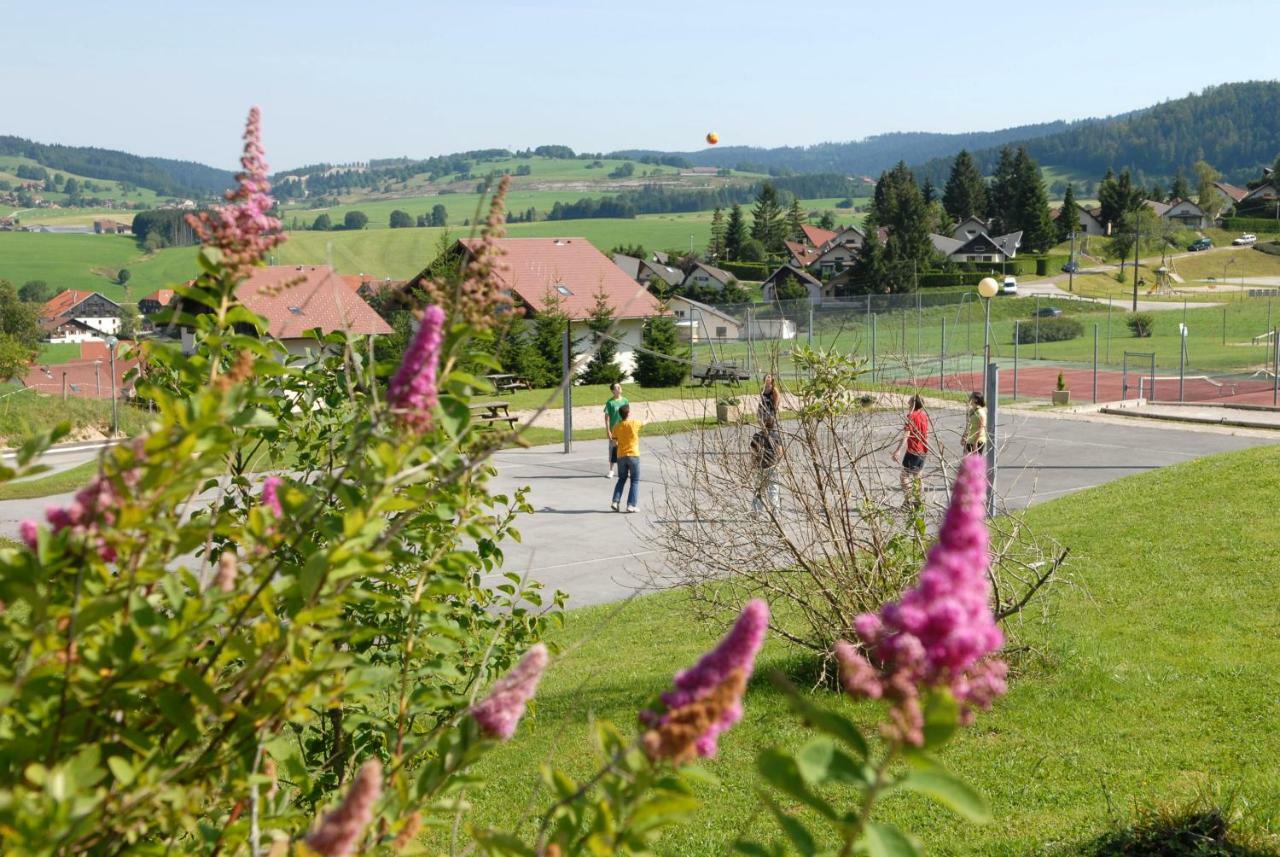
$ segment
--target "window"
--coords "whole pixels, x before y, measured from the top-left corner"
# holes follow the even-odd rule
[[[295,306],[289,306],[288,308],[289,312],[295,315],[302,316],[303,312],[302,308]]]
[[[727,328],[724,326],[717,326],[716,329],[716,337],[722,339],[727,338]]]
[[[561,283],[557,283],[555,286],[557,292],[564,296],[572,296],[573,293],[568,287]]]

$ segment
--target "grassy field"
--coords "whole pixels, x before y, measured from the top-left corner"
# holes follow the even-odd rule
[[[0,446],[18,447],[25,439],[38,432],[46,431],[63,421],[71,424],[73,436],[104,435],[110,430],[111,412],[111,401],[71,398],[64,402],[58,396],[44,396],[20,388],[15,385],[3,385],[0,390]],[[118,409],[121,433],[134,436],[147,422],[147,414],[138,408],[122,403]]]
[[[1280,277],[1280,256],[1272,255],[1250,248],[1217,252],[1190,254],[1176,259],[1176,270],[1185,280],[1215,280],[1228,283],[1237,282],[1240,277],[1267,276]]]
[[[57,288],[96,291],[113,300],[131,302],[158,288],[188,279],[196,272],[195,248],[172,248],[149,255],[142,252],[131,237],[126,236],[0,232],[0,277],[18,286],[30,280],[44,280]],[[112,281],[119,268],[128,268],[133,275],[126,288]]]
[[[80,343],[40,343],[40,353],[35,362],[44,365],[56,365],[79,359],[81,352]]]
[[[1029,512],[1029,525],[1070,545],[1072,585],[1047,596],[1048,619],[1027,618],[1012,630],[1020,650],[1009,695],[943,751],[945,765],[990,798],[994,822],[975,827],[917,798],[889,798],[880,817],[919,835],[931,855],[1081,855],[1099,838],[1145,818],[1151,809],[1184,805],[1200,795],[1231,794],[1246,815],[1239,827],[1280,833],[1280,783],[1274,762],[1280,752],[1274,698],[1280,655],[1273,632],[1280,619],[1270,568],[1280,544],[1280,529],[1257,525],[1256,510],[1269,507],[1280,488],[1280,447],[1269,447],[1162,469],[1045,504]],[[631,729],[638,709],[713,642],[719,630],[697,621],[683,593],[678,591],[572,613],[559,642],[564,648],[539,689],[535,715],[524,722],[516,739],[495,751],[481,767],[486,783],[468,791],[479,823],[513,825],[525,807],[547,805],[536,767],[549,761],[580,778],[594,767],[586,739],[591,718],[604,718]],[[797,746],[808,737],[766,680],[752,681],[743,722],[721,740],[720,755],[706,766],[721,782],[701,788],[707,806],[692,825],[670,832],[657,853],[681,857],[726,854],[725,844],[740,833],[766,837],[774,830],[766,815],[756,813],[754,758],[771,745]],[[781,670],[808,682],[810,659],[774,638],[764,648],[758,671]],[[876,708],[870,704],[844,704],[871,731]],[[1137,854],[1261,854],[1265,852],[1148,850]],[[1194,527],[1186,524],[1190,508],[1196,509]]]
[[[93,191],[86,191],[83,195],[107,198],[113,198],[119,201],[139,202],[153,204],[162,199],[154,191],[144,188],[137,188],[126,193],[122,190],[119,182],[82,176],[65,170],[57,170],[45,167],[50,176],[60,172],[65,178],[74,178],[82,184],[89,181],[100,189]],[[27,181],[16,176],[16,170],[19,165],[40,167],[39,162],[20,156],[0,155],[0,177],[13,183],[16,187],[17,183]],[[45,192],[41,190],[33,194],[51,201],[61,203],[67,199],[67,194],[58,192]],[[31,223],[46,222],[34,217],[36,213],[32,212]]]
[[[16,482],[0,484],[0,501],[45,497],[75,491],[87,484],[98,471],[99,462],[95,459],[57,473]]]

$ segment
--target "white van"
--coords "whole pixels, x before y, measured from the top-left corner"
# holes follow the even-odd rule
[[[1016,277],[1010,275],[1005,277],[1001,286],[1000,293],[1005,294],[1015,295],[1018,293],[1018,289]]]

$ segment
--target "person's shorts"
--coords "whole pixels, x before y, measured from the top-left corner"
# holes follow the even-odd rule
[[[908,452],[903,455],[902,464],[903,470],[913,475],[921,473],[925,464],[925,457],[920,454]]]

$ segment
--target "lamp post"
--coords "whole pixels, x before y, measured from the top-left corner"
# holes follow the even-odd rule
[[[1075,257],[1075,242],[1077,234],[1074,230],[1070,233],[1071,247],[1068,266],[1069,280],[1069,292],[1073,292],[1074,274],[1076,266]]]
[[[118,429],[118,407],[115,364],[116,352],[116,347],[118,340],[116,336],[108,336],[105,341],[109,351],[109,359],[111,390],[112,408],[111,429],[110,436],[115,439]]]
[[[983,299],[984,313],[984,390],[986,386],[988,367],[991,361],[990,342],[990,301],[998,293],[1000,286],[994,278],[986,277],[981,280],[978,285],[978,294]]]

